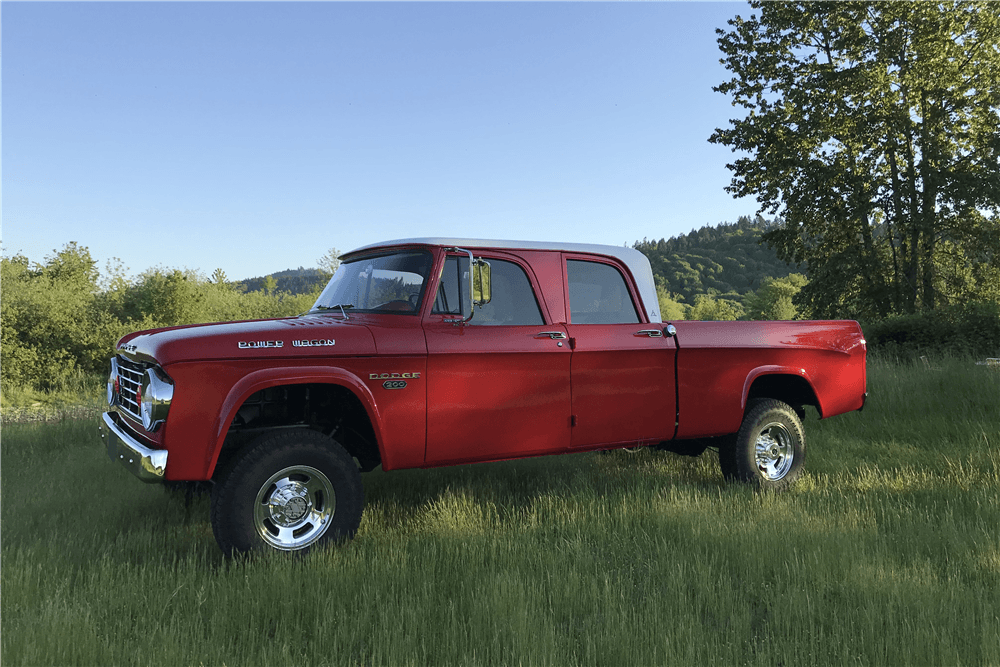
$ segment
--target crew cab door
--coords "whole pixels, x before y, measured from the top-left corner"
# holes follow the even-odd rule
[[[649,444],[673,438],[676,420],[675,363],[676,349],[674,339],[663,334],[664,324],[646,322],[631,282],[616,263],[591,256],[565,255],[565,265],[570,321],[568,331],[574,345],[571,370],[573,427],[571,447],[626,443]]]
[[[499,459],[564,451],[570,446],[570,349],[565,325],[546,324],[536,297],[536,286],[527,267],[514,257],[484,256],[491,266],[492,296],[490,303],[475,309],[472,319],[464,325],[445,321],[468,315],[468,256],[449,254],[443,263],[434,304],[424,324],[428,352],[427,369],[427,440],[426,461],[427,465]]]

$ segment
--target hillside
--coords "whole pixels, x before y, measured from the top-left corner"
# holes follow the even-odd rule
[[[650,261],[654,275],[668,292],[681,296],[684,302],[692,304],[700,293],[739,301],[743,295],[758,290],[764,277],[780,278],[794,272],[805,273],[805,267],[790,265],[778,259],[775,252],[760,242],[762,235],[779,224],[776,220],[770,221],[758,216],[755,221],[744,215],[736,223],[705,226],[686,235],[655,241],[644,239],[635,243],[633,247],[645,254]]]
[[[275,281],[274,290],[295,294],[303,294],[325,286],[330,276],[315,268],[306,268],[300,267],[296,269],[290,269],[274,273],[269,276]],[[243,279],[236,283],[243,291],[252,292],[264,289],[267,276]]]
[[[759,243],[762,235],[779,223],[759,217],[755,220],[743,215],[736,223],[702,227],[687,234],[667,239],[637,241],[633,247],[642,252],[649,258],[654,274],[667,291],[680,296],[684,302],[693,305],[696,295],[703,294],[740,301],[743,296],[758,289],[764,277],[780,278],[795,272],[804,273],[805,267],[796,267],[779,260],[774,251]],[[318,269],[300,267],[271,274],[275,290],[295,294],[308,293],[324,285],[329,278]],[[247,293],[264,289],[267,275],[237,281]]]

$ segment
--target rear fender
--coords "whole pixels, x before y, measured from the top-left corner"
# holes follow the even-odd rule
[[[775,365],[765,365],[755,368],[749,372],[743,386],[741,402],[741,408],[745,411],[754,383],[760,378],[767,376],[786,376],[794,384],[804,383],[810,395],[804,396],[810,400],[803,400],[801,404],[814,404],[822,417],[823,410],[819,395],[815,389],[814,383],[805,369],[800,367],[795,367]],[[788,400],[781,396],[768,396],[781,400]],[[796,392],[801,395],[803,390]]]

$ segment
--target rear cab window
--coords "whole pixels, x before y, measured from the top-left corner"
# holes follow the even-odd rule
[[[619,269],[607,263],[575,259],[567,259],[566,264],[570,317],[570,321],[575,324],[606,324],[637,323],[641,322],[626,281]]]

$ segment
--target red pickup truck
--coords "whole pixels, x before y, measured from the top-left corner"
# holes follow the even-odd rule
[[[804,460],[803,406],[812,404],[823,418],[863,408],[866,395],[866,346],[859,325],[850,321],[740,322],[661,321],[650,263],[641,253],[624,247],[458,239],[410,239],[371,245],[349,252],[310,312],[294,318],[175,327],[132,333],[120,339],[112,362],[101,434],[110,457],[144,481],[212,481],[211,520],[216,539],[226,554],[256,549],[303,550],[326,540],[349,538],[359,527],[364,501],[361,471],[427,467],[649,445],[693,456],[717,447],[724,477],[768,489],[783,490],[799,476]]]

